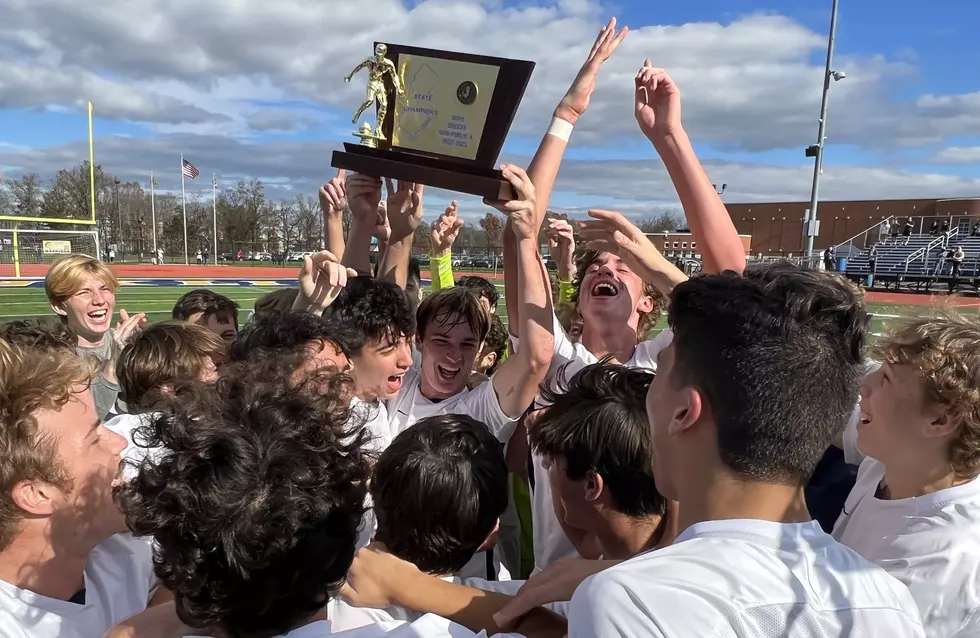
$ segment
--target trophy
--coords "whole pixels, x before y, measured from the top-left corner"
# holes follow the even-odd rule
[[[361,143],[345,143],[345,151],[333,152],[331,166],[359,173],[418,183],[493,199],[510,199],[514,196],[510,185],[494,167],[534,67],[532,62],[419,48],[393,44],[375,43],[375,55],[363,61],[344,80],[349,83],[358,72],[366,69],[368,77],[365,99],[351,120],[354,125],[371,106],[376,106],[376,123],[373,130],[369,122],[361,122],[354,135]]]

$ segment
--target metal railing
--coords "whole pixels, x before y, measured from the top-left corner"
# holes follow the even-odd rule
[[[877,233],[876,237],[880,237],[880,227],[883,222],[887,220],[891,224],[898,223],[893,216],[889,216],[884,220],[880,221],[838,244],[834,245],[835,251],[842,246],[847,245],[854,247],[854,240],[860,237],[864,237],[863,246],[859,249],[864,250],[868,247],[868,233],[874,231]]]
[[[954,228],[944,233],[943,233],[933,240],[925,247],[919,250],[924,251],[923,256],[923,271],[928,272],[929,255],[931,254],[932,249],[938,246],[942,246],[944,250],[948,245],[948,240],[958,235],[958,228]],[[907,273],[909,264],[912,260],[912,256],[906,259],[905,269]]]

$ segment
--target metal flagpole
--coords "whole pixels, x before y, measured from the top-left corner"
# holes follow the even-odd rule
[[[182,200],[183,222],[184,253],[185,259],[185,265],[189,265],[187,233],[186,207],[184,177],[184,161],[181,153],[181,161],[180,165],[181,173]]]
[[[155,211],[155,195],[154,191],[155,181],[151,170],[150,180],[151,194],[151,219],[152,227],[153,249],[154,257],[158,257],[156,232]]]
[[[217,237],[216,214],[216,178],[214,172],[212,176],[213,196],[213,226],[214,258],[215,265],[218,265]]]

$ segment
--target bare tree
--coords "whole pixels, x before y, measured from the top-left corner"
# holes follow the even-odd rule
[[[503,219],[499,216],[489,211],[480,222],[480,226],[484,232],[486,240],[487,253],[489,254],[492,248],[498,245],[504,225]]]
[[[676,230],[682,225],[682,220],[674,213],[670,211],[663,211],[654,217],[638,222],[637,227],[645,233],[659,233]]]
[[[37,217],[42,216],[44,194],[39,175],[35,173],[29,173],[17,179],[9,180],[8,187],[13,198],[13,204],[14,214],[27,217]]]
[[[297,242],[306,250],[318,250],[323,236],[322,225],[323,221],[318,201],[311,197],[301,195],[294,200],[295,220],[295,226],[297,233]]]

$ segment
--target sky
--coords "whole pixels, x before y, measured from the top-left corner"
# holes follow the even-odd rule
[[[187,189],[210,192],[209,174],[215,173],[222,189],[241,179],[262,178],[272,199],[309,195],[336,173],[330,166],[331,152],[352,139],[350,118],[364,94],[363,74],[348,86],[342,78],[371,52],[374,40],[536,61],[537,65],[500,159],[526,165],[547,126],[553,110],[584,61],[600,27],[614,14],[631,33],[602,69],[589,110],[576,126],[551,202],[553,208],[578,215],[592,207],[614,208],[640,220],[678,207],[675,192],[653,148],[640,133],[632,116],[632,78],[647,56],[670,73],[682,91],[684,125],[712,182],[727,185],[723,198],[729,202],[808,200],[814,162],[804,156],[804,147],[815,142],[832,0],[700,0],[691,3],[654,0],[305,0],[98,0],[0,0],[0,170],[7,179],[34,171],[46,179],[88,157],[85,103],[94,102],[96,163],[122,179],[148,182],[152,170],[161,190],[180,191],[180,153],[197,165],[202,175]],[[980,196],[980,51],[972,37],[980,20],[980,3],[944,0],[923,4],[904,0],[841,0],[834,67],[848,77],[832,84],[821,192],[822,200]],[[481,217],[487,211],[475,198],[430,189],[424,202],[432,218],[455,196],[466,219]]]

